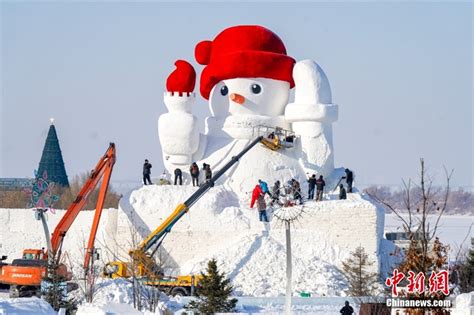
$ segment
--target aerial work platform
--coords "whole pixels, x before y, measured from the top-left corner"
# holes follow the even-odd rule
[[[273,151],[276,151],[282,148],[290,148],[294,147],[294,144],[296,137],[295,133],[292,131],[284,129],[280,127],[257,126],[253,128],[253,136],[261,136],[262,138],[261,143],[265,146]]]

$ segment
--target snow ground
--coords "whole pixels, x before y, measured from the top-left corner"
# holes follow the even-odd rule
[[[92,304],[80,304],[76,315],[144,315],[181,314],[185,311],[184,306],[193,298],[185,297],[170,298],[162,294],[157,310],[153,313],[146,310],[138,311],[133,308],[131,283],[120,279],[115,280],[99,280],[97,293]],[[357,315],[358,311],[358,303],[353,298],[341,297],[312,297],[308,298],[292,297],[292,314],[312,314],[317,315],[338,314],[345,300],[349,300]],[[47,303],[36,298],[7,299],[1,296],[6,292],[0,294],[0,314],[21,315],[39,314],[52,315],[56,314]],[[236,311],[240,314],[283,314],[284,308],[284,297],[238,297]],[[456,299],[452,314],[460,315],[469,314],[474,308],[474,292],[467,294],[459,295]]]
[[[131,284],[123,280],[118,279],[116,280],[106,280],[99,283],[97,293],[92,304],[84,304],[80,306],[77,315],[91,315],[114,314],[152,314],[146,311],[139,312],[133,308]],[[293,314],[313,314],[320,315],[325,314],[338,313],[345,300],[349,300],[355,307],[355,303],[351,298],[339,297],[331,298],[327,297],[307,298],[293,297]],[[237,297],[239,301],[236,308],[239,313],[249,313],[282,314],[284,306],[284,297],[270,297],[266,298],[244,297]],[[161,314],[166,309],[176,314],[181,314],[186,309],[182,308],[193,298],[185,297],[180,297],[172,298],[162,295],[160,304],[155,314]]]
[[[6,298],[2,298],[0,295],[0,315],[33,315],[31,314],[39,315],[55,315],[57,314],[49,304],[45,301],[41,299],[35,297],[27,298],[18,298],[14,299]]]

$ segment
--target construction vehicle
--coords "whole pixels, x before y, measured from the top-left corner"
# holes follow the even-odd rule
[[[237,155],[232,157],[230,161],[226,164],[208,181],[201,185],[199,189],[194,193],[183,203],[179,204],[171,214],[152,232],[139,244],[137,248],[129,251],[131,262],[116,261],[110,262],[104,266],[103,276],[107,278],[127,278],[134,276],[140,279],[142,283],[147,285],[158,286],[171,295],[181,295],[186,296],[193,295],[195,287],[200,280],[200,276],[186,275],[182,275],[175,277],[165,276],[160,268],[156,263],[153,257],[161,245],[166,235],[171,232],[172,228],[180,219],[210,188],[214,186],[215,182],[238,161],[243,156],[258,143],[262,143],[266,147],[272,150],[277,150],[282,147],[288,148],[292,146],[283,143],[283,137],[276,136],[290,132],[279,128],[273,128],[273,137],[269,138],[267,136],[271,134],[266,126],[264,130],[260,130],[258,134],[265,134],[266,136],[259,135]]]
[[[42,221],[46,239],[47,249],[24,249],[22,259],[14,259],[11,264],[4,265],[0,266],[0,283],[6,284],[10,285],[10,297],[14,297],[38,295],[42,280],[47,275],[48,265],[53,263],[58,266],[55,272],[67,281],[71,280],[72,274],[68,271],[66,266],[60,262],[61,257],[62,245],[66,234],[80,212],[87,202],[89,194],[92,193],[102,178],[102,182],[100,188],[91,230],[85,255],[84,266],[86,273],[92,269],[94,246],[97,230],[100,220],[114,164],[116,159],[115,152],[115,146],[112,142],[104,155],[99,161],[75,199],[57,225],[50,238],[49,231],[46,222],[45,215],[46,209],[36,209],[35,216]],[[77,285],[69,282],[68,287],[72,288]]]

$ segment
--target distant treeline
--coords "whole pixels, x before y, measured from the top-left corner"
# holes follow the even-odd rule
[[[53,203],[52,208],[59,209],[67,209],[75,199],[88,177],[88,174],[82,174],[74,177],[70,183],[70,187],[67,188],[63,187],[54,187],[54,194],[59,196],[59,200],[54,204]],[[25,192],[20,190],[18,191],[0,191],[0,208],[26,208],[29,200],[29,195]],[[117,208],[121,196],[117,193],[113,191],[113,189],[110,184],[104,205],[104,209],[109,208]],[[94,210],[98,197],[100,185],[100,181],[95,190],[88,196],[88,200],[84,208],[86,210]]]
[[[458,188],[449,192],[449,196],[447,202],[446,214],[474,214],[474,193]],[[385,186],[371,186],[363,190],[365,192],[376,196],[381,200],[391,205],[395,208],[401,210],[405,210],[405,202],[407,194],[405,190],[395,190]],[[439,204],[443,203],[446,192],[446,190],[439,188],[431,191],[434,195],[434,199],[438,200]],[[410,189],[410,196],[416,205],[416,199],[420,197],[421,191],[417,186]]]

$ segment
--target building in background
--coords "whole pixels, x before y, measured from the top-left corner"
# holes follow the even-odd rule
[[[0,191],[15,191],[27,189],[32,187],[34,182],[34,179],[28,178],[0,178]]]

